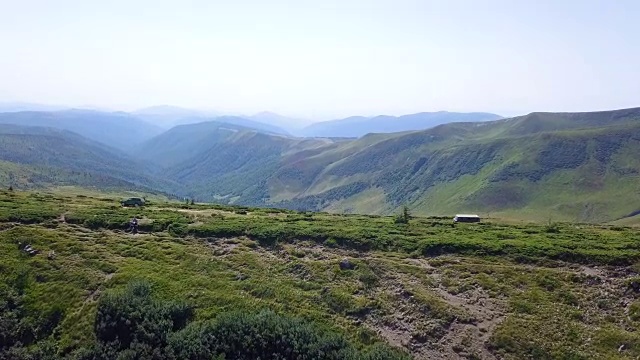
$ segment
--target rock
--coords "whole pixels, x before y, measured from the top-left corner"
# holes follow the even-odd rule
[[[339,265],[341,270],[351,270],[355,269],[355,265],[345,258],[345,259],[342,260]]]
[[[412,336],[412,340],[418,343],[422,344],[426,343],[428,339],[426,335],[421,333],[414,333]]]
[[[410,299],[414,297],[414,295],[411,291],[404,289],[403,289],[400,294],[404,299]]]
[[[236,275],[236,280],[238,281],[242,281],[247,279],[249,277],[246,275],[241,273]]]

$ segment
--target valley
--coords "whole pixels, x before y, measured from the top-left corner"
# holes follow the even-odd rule
[[[88,185],[97,179],[97,189],[108,183],[112,189],[135,189],[162,194],[178,199],[188,197],[198,201],[315,211],[389,215],[406,205],[417,215],[432,216],[462,212],[473,212],[488,216],[536,221],[571,221],[595,223],[621,221],[640,209],[640,164],[636,155],[640,150],[640,108],[586,113],[533,113],[522,117],[474,122],[455,121],[423,130],[388,133],[370,133],[358,138],[322,137],[297,137],[267,126],[249,127],[257,121],[226,116],[176,126],[161,132],[139,119],[126,125],[136,129],[127,134],[145,134],[135,139],[124,137],[126,145],[110,139],[123,132],[121,123],[104,122],[108,115],[101,115],[94,126],[102,126],[109,137],[101,137],[92,129],[94,118],[78,111],[35,115],[31,113],[1,113],[0,122],[11,123],[0,128],[0,146],[4,146],[0,159],[5,164],[0,179],[0,185],[27,188],[67,185]],[[51,142],[68,144],[50,155]],[[17,136],[26,145],[17,152]],[[43,122],[61,116],[58,122]],[[117,119],[135,116],[118,114]],[[46,130],[54,126],[58,131]]]
[[[246,1],[4,1],[0,30],[0,183],[0,360],[640,360],[640,53],[639,1]]]
[[[107,359],[122,357],[165,359],[238,358],[263,353],[275,341],[279,350],[331,359],[550,359],[635,358],[639,356],[640,268],[638,207],[640,166],[640,109],[607,112],[562,114],[536,113],[516,118],[477,122],[453,122],[424,130],[393,133],[371,133],[358,138],[302,137],[250,127],[229,117],[179,125],[162,132],[119,143],[96,135],[81,117],[42,125],[44,115],[32,116],[26,125],[5,115],[0,131],[0,186],[0,234],[0,358]],[[474,211],[484,220],[478,224],[452,224],[454,214]],[[148,203],[142,208],[122,208],[118,201],[129,196],[144,197]],[[130,218],[138,218],[139,234],[127,232]],[[406,207],[411,215],[400,222],[396,216]]]

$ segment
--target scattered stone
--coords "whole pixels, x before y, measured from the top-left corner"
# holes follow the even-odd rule
[[[428,339],[426,335],[421,333],[416,333],[412,335],[412,340],[413,340],[418,343],[422,343],[420,344],[426,343]]]
[[[636,293],[640,292],[640,282],[636,281],[631,281],[629,284],[629,289]]]
[[[30,244],[25,245],[21,242],[19,243],[18,244],[18,248],[31,256],[33,256],[39,253],[40,251],[34,248],[32,248]]]
[[[242,281],[247,279],[249,277],[246,275],[241,273],[236,275],[236,281]]]
[[[403,298],[408,299],[410,299],[414,297],[414,295],[411,291],[404,289],[403,289],[400,294]]]
[[[340,263],[340,269],[343,270],[351,270],[355,269],[355,265],[347,259],[345,257]]]

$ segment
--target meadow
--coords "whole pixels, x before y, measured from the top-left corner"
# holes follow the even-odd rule
[[[640,354],[639,264],[640,230],[632,226],[565,223],[525,223],[488,219],[478,224],[452,224],[452,216],[411,218],[407,224],[396,223],[393,216],[342,215],[223,205],[178,203],[151,197],[144,208],[121,208],[121,195],[72,190],[63,191],[0,191],[0,359],[21,358],[159,358],[152,349],[161,348],[176,358],[250,358],[273,341],[263,335],[286,329],[297,329],[281,336],[291,340],[285,347],[289,354],[314,354],[328,358],[384,359],[388,358],[549,359],[637,358]],[[113,338],[113,330],[123,326],[113,318],[125,318],[132,339]],[[125,231],[132,216],[140,219],[140,232],[134,235]],[[28,244],[41,252],[33,257],[20,250],[20,244]],[[151,324],[133,321],[142,314],[154,320]],[[160,334],[155,343],[140,334]],[[266,338],[260,345],[247,339]]]

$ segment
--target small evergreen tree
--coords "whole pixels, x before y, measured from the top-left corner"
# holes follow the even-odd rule
[[[8,189],[9,191],[13,191],[13,187],[11,184]]]
[[[195,203],[193,197],[190,202],[191,205],[194,205]]]
[[[406,222],[408,223],[411,217],[410,211],[409,210],[407,206],[405,206],[407,205],[403,206],[403,216]]]
[[[408,224],[411,217],[411,216],[410,212],[407,206],[405,204],[402,209],[401,213],[397,215],[394,221],[397,224]]]

